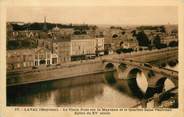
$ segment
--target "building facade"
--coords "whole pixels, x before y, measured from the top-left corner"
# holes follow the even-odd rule
[[[96,39],[96,54],[97,56],[104,55],[104,37],[98,37],[94,38]]]
[[[13,70],[26,68],[33,67],[34,65],[34,49],[19,49],[15,50],[7,50],[7,70]]]
[[[168,45],[169,45],[169,43],[174,41],[177,42],[178,42],[178,38],[175,36],[162,36],[161,39],[161,43]]]
[[[63,39],[59,40],[54,40],[53,43],[53,50],[58,56],[58,63],[63,63],[71,61],[71,43],[69,39]]]
[[[7,53],[7,70],[16,70],[29,68],[38,67],[42,67],[40,66],[46,67],[46,65],[54,65],[58,64],[58,55],[55,53],[53,53],[49,50],[45,48],[37,48],[35,49],[24,49],[8,50]]]
[[[58,55],[56,53],[52,53],[49,49],[43,48],[37,48],[35,51],[34,62],[34,66],[41,66],[50,65],[54,65],[58,64]]]
[[[71,58],[72,60],[76,60],[85,59],[86,56],[95,55],[96,53],[96,39],[87,35],[74,35],[76,36],[72,36],[71,41]]]
[[[138,50],[139,46],[138,41],[134,38],[128,38],[130,39],[126,39],[120,42],[120,48],[128,49],[132,48],[134,50]]]

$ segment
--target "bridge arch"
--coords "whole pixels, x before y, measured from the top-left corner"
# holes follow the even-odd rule
[[[177,87],[177,83],[170,78],[164,77],[161,78],[156,82],[156,87],[160,89],[160,93],[164,89],[164,90],[168,90],[172,88]],[[165,88],[165,89],[164,88]]]
[[[137,73],[141,73],[142,71],[142,70],[136,67],[134,68],[133,68],[128,71],[127,78],[128,79],[136,78],[137,74]]]
[[[173,67],[177,65],[178,64],[178,60],[177,59],[173,59],[173,60],[168,61],[168,65],[171,67]]]
[[[133,67],[131,68],[128,70],[127,69],[127,74],[126,78],[128,81],[128,85],[131,91],[138,96],[143,96],[143,98],[147,90],[148,86],[148,79],[146,73],[148,73],[140,68],[136,67]],[[139,74],[140,76],[137,75]]]
[[[120,63],[118,67],[119,68],[123,71],[125,71],[127,68],[127,64],[121,63]]]
[[[105,71],[109,71],[105,73],[105,82],[106,82],[111,85],[115,84],[116,83],[116,79],[114,75],[114,70],[116,70],[116,68],[115,64],[108,62],[104,64],[104,67]]]
[[[115,81],[124,79],[124,76],[127,76],[125,75],[127,70],[129,67],[127,64],[123,63],[116,63],[108,62],[104,62],[104,70],[107,71],[105,77],[106,81],[108,82],[109,79],[111,83],[112,80],[114,82]]]
[[[107,70],[111,70],[115,69],[115,65],[112,63],[107,63],[104,65],[104,69]]]
[[[162,92],[164,88],[164,84],[167,78],[165,77],[161,77],[156,83],[157,93],[158,93]]]

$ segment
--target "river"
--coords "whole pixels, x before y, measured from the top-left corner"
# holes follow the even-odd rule
[[[124,108],[131,107],[135,105],[143,98],[143,94],[146,92],[148,85],[145,77],[143,73],[138,73],[137,76],[136,80],[136,84],[132,83],[134,84],[130,88],[129,81],[125,81],[119,82],[115,85],[110,84],[106,82],[105,77],[109,74],[96,74],[84,76],[76,78],[67,79],[51,81],[42,83],[33,84],[22,86],[8,87],[7,90],[7,105],[10,106],[27,106],[50,107],[57,107],[66,106],[79,107],[83,106],[92,107],[119,107]],[[169,80],[165,80],[165,89],[167,90],[173,87],[174,87],[173,83]],[[177,70],[178,70],[178,63],[176,66],[172,67],[166,66],[166,68]],[[136,87],[140,87],[138,91]],[[133,86],[138,85],[135,87]]]

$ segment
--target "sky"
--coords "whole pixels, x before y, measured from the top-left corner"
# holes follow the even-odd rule
[[[23,7],[19,6],[21,7],[8,7],[7,12],[7,21],[12,21],[33,22],[43,22],[44,16],[48,17],[47,18],[47,22],[60,23],[66,23],[79,24],[83,23],[88,24],[99,24],[118,25],[150,25],[169,24],[167,23],[173,24],[177,24],[178,22],[178,16],[177,7],[173,6],[87,6],[76,6],[72,7],[70,6],[44,7]]]

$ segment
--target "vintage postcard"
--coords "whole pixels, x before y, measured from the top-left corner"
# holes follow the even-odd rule
[[[87,1],[81,0],[76,1],[72,0],[66,1],[52,0],[54,1],[35,0],[31,1],[19,0],[21,1],[8,0],[6,1],[1,1],[1,23],[0,31],[1,39],[1,89],[2,96],[1,99],[1,111],[2,117],[41,116],[47,117],[54,116],[80,116],[135,116],[153,115],[158,116],[171,117],[175,116],[180,117],[184,116],[184,89],[182,85],[182,73],[183,41],[184,35],[183,31],[184,25],[184,19],[183,15],[184,3],[178,0],[152,1],[137,0],[136,2],[126,0],[122,1],[115,0],[103,1],[91,0]]]

